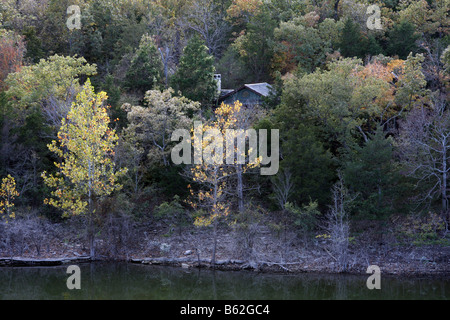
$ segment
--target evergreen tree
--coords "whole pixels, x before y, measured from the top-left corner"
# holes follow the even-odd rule
[[[332,181],[335,177],[335,168],[333,162],[333,156],[325,146],[321,139],[320,128],[313,123],[304,113],[304,102],[300,100],[296,103],[288,97],[284,96],[281,105],[275,109],[271,118],[273,123],[266,125],[267,129],[276,128],[280,130],[280,152],[283,159],[280,164],[281,168],[288,171],[292,174],[291,180],[293,184],[291,196],[288,200],[294,202],[299,206],[307,204],[311,201],[318,201],[319,205],[324,206],[329,202],[329,191],[332,185]]]
[[[292,173],[292,181],[294,186],[292,195],[298,205],[305,205],[311,201],[318,201],[319,204],[323,205],[329,201],[329,191],[332,184],[331,182],[334,177],[333,165],[331,152],[325,149],[322,143],[318,138],[313,126],[301,124],[296,128],[292,128],[286,132],[286,139],[282,145],[282,151],[284,155],[284,159],[281,165]]]
[[[378,127],[375,133],[369,136],[369,138],[362,147],[357,146],[350,158],[344,165],[344,172],[345,180],[350,190],[359,196],[355,200],[355,214],[361,217],[378,218],[384,217],[393,211],[394,204],[395,200],[393,196],[395,194],[394,189],[397,179],[393,159],[393,147],[391,139],[385,137],[382,127]]]
[[[384,53],[382,48],[375,37],[372,35],[367,35],[369,36],[365,39],[364,40],[364,52],[373,56]]]
[[[395,25],[392,30],[388,31],[388,42],[386,51],[389,56],[399,55],[397,56],[401,59],[406,59],[410,52],[416,53],[417,49],[415,42],[418,38],[418,35],[415,35],[415,29],[414,25],[407,21],[401,21],[400,23]]]
[[[42,46],[42,42],[40,38],[36,35],[36,31],[34,27],[29,27],[24,30],[23,34],[25,38],[26,47],[26,51],[25,58],[31,59],[30,60],[34,63],[38,63],[40,59],[44,58],[44,52]]]
[[[139,46],[134,57],[131,62],[131,65],[126,75],[126,86],[130,89],[136,89],[142,93],[152,89],[160,82],[163,68],[161,58],[157,48],[152,38],[148,35],[144,35],[141,39]]]
[[[342,31],[340,42],[339,41],[340,53],[345,57],[361,57],[362,51],[362,44],[363,40],[360,29],[358,24],[353,22],[352,19],[347,19],[345,22],[344,27]]]
[[[171,79],[171,85],[175,90],[180,91],[183,96],[191,100],[200,102],[204,105],[213,101],[217,94],[217,86],[214,77],[215,70],[213,57],[208,54],[208,50],[203,41],[198,36],[194,36],[188,43],[185,48],[176,72]]]

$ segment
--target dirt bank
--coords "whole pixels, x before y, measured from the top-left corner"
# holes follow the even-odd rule
[[[219,227],[215,268],[223,270],[253,270],[259,272],[273,272],[296,273],[310,272],[319,273],[332,273],[341,272],[336,260],[330,252],[326,240],[298,234],[294,231],[273,230],[264,224],[252,229],[238,230],[225,224]],[[180,230],[169,225],[151,223],[147,225],[141,224],[128,233],[99,233],[96,243],[97,259],[106,260],[127,261],[135,263],[166,265],[188,268],[202,267],[209,268],[213,267],[211,263],[213,243],[211,229],[188,226]],[[419,246],[409,243],[397,243],[392,237],[373,235],[373,231],[367,231],[358,235],[350,245],[347,259],[346,272],[365,275],[368,265],[378,265],[384,274],[403,275],[413,275],[450,276],[450,246],[436,245],[425,245]],[[12,234],[0,246],[0,266],[24,264],[27,259],[31,261],[28,265],[48,265],[52,261],[57,264],[69,261],[83,262],[90,253],[79,226],[75,226],[77,232],[73,232],[74,226],[61,225],[45,232],[36,232],[28,236]],[[73,233],[76,237],[67,237]]]

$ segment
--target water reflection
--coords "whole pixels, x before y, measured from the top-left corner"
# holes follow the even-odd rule
[[[366,286],[367,276],[311,274],[290,275],[272,274],[261,274],[253,272],[226,272],[201,269],[186,269],[121,263],[92,263],[90,264],[81,264],[81,290],[68,290],[66,286],[67,275],[66,270],[67,266],[61,267],[11,268],[0,268],[0,299],[166,299],[170,300],[189,299],[223,299],[244,300],[248,299],[261,300],[340,299],[450,299],[450,278],[402,278],[381,276],[381,290],[369,290]]]

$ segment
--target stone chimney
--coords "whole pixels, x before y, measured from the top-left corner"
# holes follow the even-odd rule
[[[217,95],[220,96],[221,90],[221,74],[214,74],[214,80],[216,81],[217,85]]]

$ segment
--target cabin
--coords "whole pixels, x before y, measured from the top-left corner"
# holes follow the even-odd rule
[[[219,105],[223,102],[223,103],[228,104],[232,104],[236,101],[239,100],[244,106],[261,105],[263,101],[263,98],[268,96],[272,90],[272,86],[265,82],[262,83],[246,84],[241,87],[237,89],[221,89],[220,94],[218,101]]]

